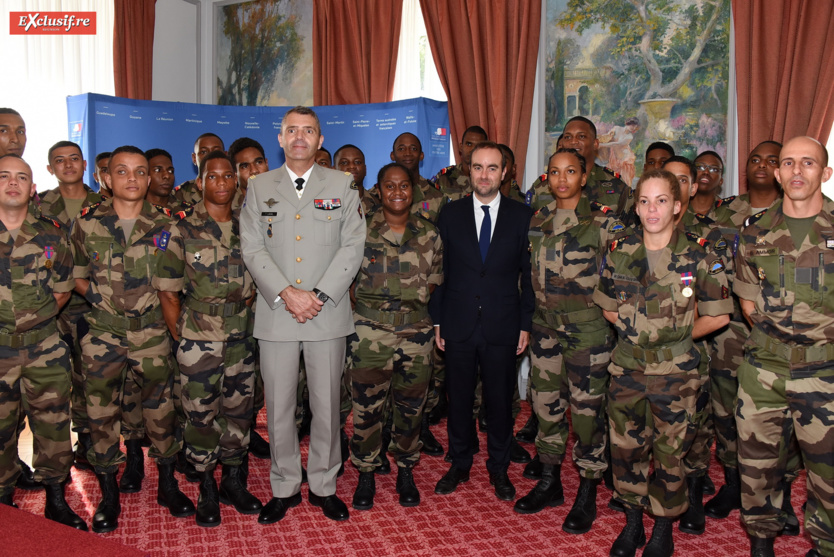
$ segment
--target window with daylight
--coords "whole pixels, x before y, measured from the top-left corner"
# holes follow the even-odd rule
[[[431,52],[422,12],[420,8],[419,0],[404,0],[399,46],[393,96],[393,100],[399,100],[420,97],[443,101],[447,101]]]

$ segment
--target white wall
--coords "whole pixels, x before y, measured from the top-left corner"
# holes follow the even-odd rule
[[[152,100],[188,102],[212,102],[208,99],[201,98],[201,91],[204,87],[201,77],[204,71],[202,54],[204,50],[200,40],[211,35],[203,25],[201,19],[203,12],[210,11],[210,4],[199,0],[157,0],[154,39],[153,81]]]

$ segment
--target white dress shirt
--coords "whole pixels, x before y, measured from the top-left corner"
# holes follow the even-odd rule
[[[299,190],[296,190],[298,198],[301,199],[304,191],[308,183],[312,172],[313,166],[312,166],[301,176],[296,175],[287,165],[286,169],[290,177],[294,188],[296,179],[300,177],[304,179],[303,187]]]

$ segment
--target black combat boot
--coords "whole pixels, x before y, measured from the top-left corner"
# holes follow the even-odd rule
[[[513,509],[520,514],[531,514],[539,512],[547,506],[555,507],[564,503],[564,499],[563,490],[560,477],[560,465],[542,464],[542,478],[533,489],[530,493],[516,501]]]
[[[120,505],[118,484],[115,471],[114,472],[103,474],[96,474],[102,493],[102,499],[97,508],[92,521],[92,530],[96,533],[106,533],[115,530],[118,526],[118,520],[121,510]]]
[[[538,430],[538,419],[536,413],[532,412],[528,420],[515,436],[517,441],[525,443],[534,443]]]
[[[74,466],[80,470],[93,470],[93,466],[88,459],[88,452],[91,445],[91,434],[88,432],[78,432],[76,446],[74,452]]]
[[[717,494],[704,505],[704,509],[706,516],[713,518],[722,519],[727,517],[733,510],[741,508],[740,487],[740,476],[738,468],[732,468],[724,466],[724,473],[725,483],[719,490]]]
[[[679,526],[679,531],[694,535],[700,535],[704,533],[705,529],[705,518],[703,502],[703,488],[704,476],[688,476],[687,481],[689,506],[686,512],[680,517]]]
[[[357,486],[353,497],[352,504],[353,508],[360,510],[369,510],[373,507],[376,490],[375,481],[375,476],[374,472],[360,472]]]
[[[18,458],[17,461],[20,471],[20,475],[19,475],[15,485],[16,488],[26,490],[38,490],[44,487],[43,483],[34,479],[34,473],[30,467],[24,462]]]
[[[119,482],[119,488],[122,493],[138,493],[141,489],[143,480],[145,476],[144,467],[144,453],[142,449],[141,440],[126,440],[125,445],[127,458],[126,465]]]
[[[175,466],[175,470],[184,475],[186,480],[191,483],[196,483],[200,481],[200,476],[193,464],[189,462],[186,456],[186,449],[183,447],[177,454]]]
[[[795,513],[791,502],[792,492],[792,485],[791,481],[785,480],[785,486],[783,496],[782,510],[787,514],[786,521],[782,531],[782,535],[791,536],[798,536],[800,533],[800,525],[797,517]]]
[[[658,517],[655,520],[651,538],[642,553],[643,557],[671,557],[674,551],[672,519],[668,518]],[[703,492],[701,489],[698,496],[703,497]]]
[[[242,514],[258,514],[262,508],[262,503],[253,495],[248,491],[246,481],[248,473],[243,466],[236,466],[223,464],[220,486],[219,487],[219,499],[221,503],[228,505],[233,505],[238,512]]]
[[[413,468],[398,467],[398,475],[396,483],[396,491],[399,495],[399,502],[402,507],[414,507],[419,505],[420,501],[420,495],[413,478]]]
[[[199,478],[199,493],[198,502],[196,510],[196,525],[203,527],[214,527],[221,524],[221,519],[218,488],[214,476],[214,470],[209,470],[202,472],[198,472]]]
[[[425,454],[431,456],[441,456],[444,454],[444,450],[441,444],[437,440],[430,429],[428,415],[424,413],[422,417],[421,425],[420,440],[422,444],[421,451]]]
[[[751,551],[750,553],[751,557],[775,557],[774,548],[774,538],[765,538],[751,537]]]
[[[181,492],[174,474],[175,467],[173,462],[164,464],[158,461],[157,466],[159,473],[157,497],[157,503],[169,509],[172,516],[179,518],[191,516],[195,514],[195,507],[189,498]]]
[[[643,512],[642,508],[637,508],[625,507],[626,523],[623,529],[616,539],[609,553],[610,557],[634,557],[637,549],[645,545],[646,541],[645,533],[643,523]]]
[[[542,464],[538,454],[524,467],[523,473],[523,477],[528,479],[539,480],[542,478]]]
[[[72,510],[66,502],[63,483],[57,483],[55,484],[45,484],[46,499],[45,510],[44,514],[46,518],[73,528],[84,531],[88,530],[86,523]]]
[[[580,483],[575,501],[562,526],[563,531],[573,534],[581,534],[590,530],[595,520],[597,512],[596,501],[597,487],[601,479],[593,479],[580,477]]]
[[[14,502],[14,488],[10,488],[8,492],[0,497],[0,503],[15,508],[19,508]]]

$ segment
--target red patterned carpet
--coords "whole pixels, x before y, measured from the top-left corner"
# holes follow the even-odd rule
[[[567,503],[532,515],[519,515],[512,510],[512,503],[496,500],[485,469],[485,434],[480,434],[482,450],[475,458],[471,480],[449,496],[435,495],[434,486],[449,466],[441,457],[423,457],[414,477],[423,498],[420,506],[408,509],[399,506],[395,491],[396,469],[388,476],[377,476],[377,495],[371,511],[352,510],[349,521],[336,524],[307,502],[307,486],[302,486],[303,504],[289,511],[284,520],[269,526],[258,525],[256,516],[239,515],[232,507],[222,506],[222,525],[211,529],[197,527],[193,518],[175,519],[156,503],[156,467],[146,458],[146,480],[141,493],[122,495],[122,512],[119,529],[102,537],[156,556],[323,555],[440,556],[605,556],[622,527],[625,517],[606,508],[610,493],[602,486],[598,494],[599,515],[593,530],[583,535],[568,535],[560,527],[569,510],[578,485],[576,468],[566,462],[562,474]],[[675,530],[676,555],[681,557],[748,556],[749,546],[736,511],[726,520],[707,519],[707,532],[701,536],[686,535]],[[73,469],[73,481],[67,488],[67,498],[74,509],[90,524],[100,493],[94,474]],[[249,489],[265,503],[271,496],[268,479],[269,462],[252,458]],[[777,539],[775,547],[779,557],[803,556],[812,546],[807,536]],[[16,491],[15,502],[24,510],[41,516],[44,506],[42,492]],[[358,477],[358,471],[349,465],[339,482],[337,494],[349,505]],[[523,465],[513,464],[509,474],[521,497],[536,484],[522,477]],[[794,485],[793,504],[798,512],[805,497],[804,474]],[[196,502],[198,489],[178,475],[183,491]],[[432,429],[439,440],[446,446],[445,421]],[[710,474],[719,487],[724,481],[719,467],[714,462]],[[530,408],[525,404],[516,429],[526,421]],[[263,412],[259,431],[266,437]],[[646,519],[647,535],[651,533],[652,520]],[[306,456],[306,440],[302,447],[303,460]],[[7,555],[0,546],[0,555]]]

